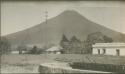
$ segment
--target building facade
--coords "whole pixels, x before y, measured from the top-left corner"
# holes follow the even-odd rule
[[[94,43],[96,44],[92,45],[93,48],[92,53],[95,54],[109,55],[123,56],[125,56],[125,43]]]
[[[59,46],[54,46],[46,50],[46,53],[49,54],[61,54],[61,52],[62,48]]]

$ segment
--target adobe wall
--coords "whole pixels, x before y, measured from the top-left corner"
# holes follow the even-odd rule
[[[41,74],[44,73],[107,73],[105,72],[97,71],[83,70],[77,69],[73,69],[66,63],[43,63],[45,64],[41,64],[39,67],[39,70],[38,70]]]

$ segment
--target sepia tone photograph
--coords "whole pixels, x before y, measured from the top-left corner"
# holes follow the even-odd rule
[[[125,1],[1,1],[1,21],[0,52],[0,74],[12,73],[36,73],[40,74],[47,73],[85,73],[125,73],[125,13]]]

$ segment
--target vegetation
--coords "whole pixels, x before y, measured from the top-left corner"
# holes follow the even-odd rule
[[[37,46],[32,46],[34,47],[30,50],[30,54],[36,54],[37,52]]]
[[[103,38],[106,44],[107,43],[110,42],[108,43],[113,42],[113,39],[104,35]]]
[[[26,51],[27,50],[27,46],[22,44],[18,46],[17,49],[19,52],[19,54],[22,54],[22,51]]]
[[[40,54],[44,53],[44,49],[41,49],[36,46],[32,46],[34,47],[26,53],[29,54]]]
[[[100,32],[97,32],[89,34],[86,41],[85,40],[86,46],[85,44],[85,49],[87,49],[86,52],[88,53],[92,53],[92,44],[99,43],[108,43],[106,42],[110,43],[113,42],[113,39],[105,35]]]
[[[108,43],[106,42],[110,43],[108,42],[113,42],[113,39],[105,35],[100,32],[94,32],[96,33],[92,33],[88,35],[85,41],[81,41],[75,36],[71,37],[71,38],[69,41],[65,35],[62,36],[62,40],[61,40],[60,44],[63,48],[62,52],[64,53],[71,54],[75,54],[73,53],[78,54],[84,54],[82,53],[87,54],[91,54],[92,52],[92,44],[99,43]]]
[[[60,44],[63,48],[62,53],[69,54],[77,53],[76,54],[82,53],[82,47],[81,49],[82,45],[82,44],[80,40],[75,36],[73,36],[69,41],[68,38],[64,35],[63,34],[61,42],[60,43]]]
[[[69,42],[69,41],[65,35],[63,33],[62,40],[60,41],[60,45],[64,48],[66,48],[66,43]]]
[[[0,54],[5,54],[10,52],[11,46],[11,45],[7,38],[3,37],[1,37],[0,42]]]
[[[73,42],[80,42],[80,40],[75,36],[73,36],[70,41]]]
[[[23,74],[30,73],[36,73],[38,70],[38,66],[41,64],[46,63],[50,63],[55,61],[66,62],[85,62],[89,63],[87,62],[92,62],[96,61],[98,63],[100,62],[108,64],[108,63],[117,64],[125,64],[125,57],[119,56],[114,56],[98,55],[93,55],[77,54],[65,54],[55,55],[57,54],[53,55],[55,54],[47,55],[48,54],[34,55],[27,54],[21,55],[10,54],[8,55],[3,55],[1,59],[1,60],[5,62],[2,62],[2,69],[1,67],[3,74],[4,74],[5,71],[5,74],[8,73],[13,73],[11,74],[17,73],[15,74],[20,73],[25,73]],[[87,57],[89,58],[86,58]],[[108,60],[105,60],[106,59]]]
[[[88,35],[87,40],[89,42],[92,44],[97,43],[102,43],[113,42],[113,39],[105,35],[104,35],[100,32],[94,32],[96,33],[92,33]]]

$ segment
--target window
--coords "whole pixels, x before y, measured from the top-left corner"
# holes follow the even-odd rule
[[[118,49],[116,49],[116,55],[119,56],[120,54],[120,50]]]
[[[98,49],[98,54],[100,54],[100,49]]]
[[[106,52],[106,49],[103,49],[103,54],[107,53]]]

